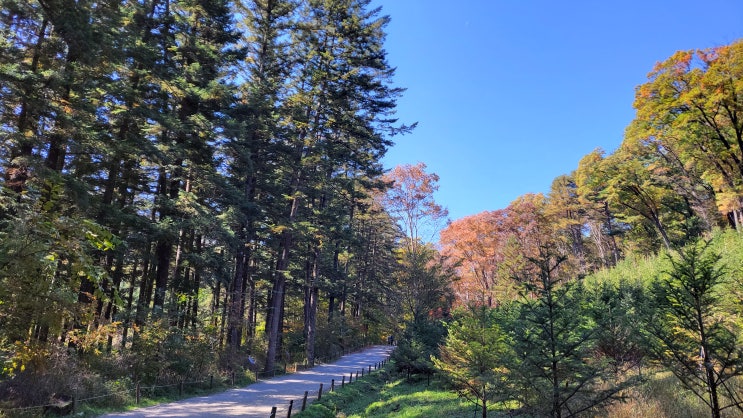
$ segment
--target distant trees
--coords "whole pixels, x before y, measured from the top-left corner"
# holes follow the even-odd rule
[[[454,277],[453,272],[443,261],[442,255],[420,235],[425,231],[432,236],[446,219],[446,210],[434,201],[433,193],[438,187],[438,176],[433,173],[427,173],[425,164],[420,163],[414,166],[406,165],[397,167],[381,179],[390,185],[386,192],[377,196],[379,202],[397,222],[403,232],[399,237],[404,244],[397,253],[399,267],[394,277],[403,328],[394,357],[398,368],[410,372],[433,373],[432,355],[438,354],[438,346],[445,334],[441,320],[448,317],[452,302],[451,283]]]
[[[460,274],[461,298],[472,298],[472,291],[491,293],[496,274],[508,270],[521,255],[534,253],[527,241],[549,236],[560,255],[568,257],[566,263],[582,276],[603,267],[611,267],[628,254],[645,254],[678,248],[726,224],[739,229],[741,221],[741,189],[743,127],[740,107],[743,59],[743,41],[699,51],[681,51],[656,66],[650,74],[648,82],[638,87],[634,104],[637,116],[628,128],[622,145],[610,155],[599,148],[582,158],[574,172],[555,179],[549,194],[540,201],[529,194],[516,199],[509,207],[495,212],[487,212],[455,221],[441,233],[442,252],[450,255]],[[503,259],[504,250],[520,247]],[[538,225],[538,234],[523,232]],[[519,207],[533,206],[532,211],[518,211]]]
[[[415,165],[405,164],[394,168],[381,179],[390,186],[386,193],[380,196],[382,203],[398,221],[403,229],[409,252],[414,254],[421,245],[432,240],[446,222],[448,214],[447,210],[435,202],[433,194],[437,191],[439,178],[437,174],[426,172],[427,166],[423,162]]]
[[[506,258],[502,247],[506,244],[503,239],[505,218],[503,210],[481,213],[454,221],[441,232],[440,241],[445,250],[445,254],[452,263],[459,280],[452,284],[457,296],[462,304],[476,303],[492,306],[500,299],[500,288],[506,283],[511,283],[504,276],[502,266]]]
[[[549,201],[543,194],[528,194],[519,198],[502,210],[486,212],[454,221],[441,232],[442,253],[447,256],[447,261],[457,271],[459,280],[454,286],[458,291],[457,296],[462,303],[484,303],[491,306],[510,301],[517,297],[521,280],[532,280],[535,276],[535,265],[528,260],[539,256],[541,250],[548,242],[555,246],[558,241],[562,248],[569,252],[575,249],[572,243],[556,238],[565,231],[557,222],[560,218],[554,213],[560,209],[549,205]]]

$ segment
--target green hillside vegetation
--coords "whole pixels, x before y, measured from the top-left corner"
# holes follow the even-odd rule
[[[626,258],[613,267],[577,280],[559,280],[559,259],[549,256],[539,263],[541,281],[524,284],[522,295],[510,303],[495,307],[470,307],[454,311],[447,325],[448,333],[434,362],[437,369],[462,396],[480,404],[492,404],[496,411],[504,404],[519,405],[513,411],[530,416],[568,417],[577,415],[662,417],[693,416],[733,417],[742,414],[743,362],[743,307],[740,288],[743,269],[743,238],[737,231],[716,231],[708,240],[696,241],[679,250],[665,251],[653,256]]]
[[[632,254],[624,258],[613,267],[600,270],[592,273],[585,277],[584,281],[588,287],[596,287],[602,284],[610,284],[614,286],[624,283],[649,287],[662,273],[670,268],[670,263],[667,257],[668,251],[663,251],[659,254],[644,255]],[[721,230],[717,229],[711,235],[709,250],[721,256],[720,263],[725,266],[732,276],[736,276],[743,272],[743,247],[741,247],[741,236],[737,231],[730,229]]]
[[[560,354],[556,358],[560,372],[559,406],[553,405],[552,391],[543,385],[549,382],[548,365],[532,357],[549,358],[548,339],[536,327],[529,327],[524,311],[534,314],[532,299],[516,301],[511,305],[494,308],[472,307],[455,310],[445,322],[448,332],[437,356],[432,359],[436,371],[427,379],[425,370],[409,375],[406,364],[392,364],[388,370],[369,378],[359,387],[343,389],[312,407],[300,416],[331,417],[437,417],[472,416],[473,410],[483,417],[482,400],[488,403],[487,417],[582,416],[652,418],[700,417],[707,416],[736,417],[741,415],[740,395],[743,384],[743,342],[739,328],[743,320],[743,307],[740,301],[743,237],[735,231],[715,231],[706,244],[702,242],[684,249],[688,255],[693,247],[701,251],[691,258],[700,270],[717,266],[725,277],[711,288],[715,299],[707,301],[708,324],[728,324],[735,333],[729,356],[720,351],[727,344],[709,343],[708,350],[718,350],[720,357],[713,359],[716,380],[730,379],[724,385],[732,390],[720,392],[719,416],[712,412],[699,352],[701,341],[695,341],[688,351],[678,350],[678,346],[662,344],[652,322],[661,321],[655,313],[664,309],[661,298],[675,266],[680,269],[678,252],[662,252],[657,255],[624,259],[614,267],[601,270],[584,278],[581,285],[554,292],[563,303],[553,303],[555,310],[565,309],[553,323],[582,327],[583,331],[567,338],[567,329],[561,331]],[[694,328],[674,323],[672,331],[692,335]],[[704,266],[705,255],[720,254],[719,259],[711,256],[712,265]],[[656,350],[660,347],[664,351],[677,350],[670,359]],[[541,342],[528,338],[529,333],[544,338]],[[673,364],[682,357],[685,363]],[[724,322],[716,321],[724,313]]]

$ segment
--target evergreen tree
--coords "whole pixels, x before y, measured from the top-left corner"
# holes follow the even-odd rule
[[[509,327],[511,335],[514,357],[510,367],[517,392],[513,395],[534,412],[557,418],[576,416],[591,409],[612,402],[624,385],[620,383],[609,384],[613,379],[607,379],[610,371],[607,365],[595,360],[593,356],[597,340],[596,328],[585,311],[585,300],[580,282],[565,282],[560,273],[560,265],[566,258],[552,255],[543,249],[541,258],[531,260],[538,268],[538,276],[532,280],[521,280],[526,283],[523,297],[516,307],[518,313]]]
[[[244,330],[250,338],[254,335],[254,314],[257,309],[254,295],[256,285],[254,281],[258,242],[265,239],[268,231],[261,231],[261,227],[276,210],[276,205],[280,204],[275,187],[277,180],[276,166],[279,162],[277,142],[282,121],[282,102],[286,93],[285,83],[291,71],[291,66],[287,59],[288,46],[285,40],[293,26],[294,13],[297,6],[293,1],[249,1],[243,5],[245,17],[244,21],[246,58],[241,68],[246,81],[239,86],[240,101],[230,113],[235,123],[228,131],[229,140],[225,145],[225,153],[229,163],[228,180],[233,194],[228,195],[226,204],[235,209],[228,213],[234,234],[235,269],[230,285],[230,302],[227,335],[227,344],[235,350],[241,346]],[[250,304],[248,309],[249,325],[247,331],[242,328],[246,302]]]
[[[286,100],[288,113],[287,128],[280,137],[284,150],[278,167],[281,174],[280,195],[288,197],[284,213],[276,219],[274,229],[279,232],[276,266],[267,323],[269,341],[266,368],[272,368],[280,345],[288,273],[293,262],[303,265],[292,252],[309,244],[309,267],[305,269],[306,318],[308,323],[306,339],[310,341],[317,304],[313,301],[318,281],[314,278],[326,275],[319,270],[319,240],[328,234],[328,230],[348,222],[343,220],[350,212],[342,212],[330,222],[314,216],[314,211],[323,212],[348,180],[364,176],[373,177],[381,172],[380,159],[390,142],[383,135],[399,131],[390,117],[400,90],[389,87],[388,83],[393,72],[387,63],[382,45],[387,18],[377,18],[378,10],[368,10],[369,0],[306,1],[300,11],[302,19],[294,35],[292,55],[301,66],[294,71]]]
[[[690,245],[673,256],[669,256],[671,267],[653,288],[655,309],[648,314],[646,327],[649,335],[650,347],[655,357],[671,370],[684,386],[706,403],[713,418],[719,418],[723,410],[734,407],[743,413],[743,400],[735,389],[733,381],[743,374],[743,346],[741,342],[739,310],[735,305],[737,301],[730,300],[726,287],[730,285],[727,271],[719,263],[720,257],[708,248],[709,243],[698,242]]]
[[[467,398],[472,398],[482,406],[482,417],[487,418],[488,404],[494,402],[501,402],[509,399],[509,373],[505,365],[505,359],[510,356],[510,349],[507,344],[507,336],[499,325],[496,310],[483,306],[474,306],[455,312],[452,321],[447,324],[447,335],[445,341],[440,348],[439,358],[432,358],[436,368],[441,371],[461,395]]]
[[[597,335],[596,352],[607,360],[613,371],[618,377],[636,367],[639,371],[647,354],[642,338],[642,313],[648,302],[646,291],[641,287],[624,282],[620,282],[616,285],[605,283],[600,284],[589,292],[589,305],[590,315],[595,322]]]

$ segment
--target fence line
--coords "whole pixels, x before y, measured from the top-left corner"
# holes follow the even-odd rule
[[[143,388],[152,391],[159,388],[165,388],[210,382],[210,386],[213,385],[213,374],[208,378],[188,382],[182,381],[177,383],[164,385],[140,386],[139,382],[136,383],[134,388],[127,389],[115,392],[78,399],[73,395],[70,404],[71,402],[73,413],[76,406],[92,400],[132,393],[138,404],[140,394]],[[0,414],[5,414],[24,411],[28,411],[36,409],[57,408],[70,405],[68,404],[62,405],[59,403],[48,403],[46,404],[33,406],[10,408],[0,408]],[[326,362],[331,362],[345,355],[360,351],[364,346],[352,349],[346,349],[339,352],[335,352],[335,356],[327,358]],[[346,383],[344,374],[342,385],[349,384],[359,378],[359,372],[357,369],[355,380],[351,371],[351,376]],[[307,392],[307,397],[308,403],[311,403],[310,399],[320,396],[320,391],[313,392]],[[256,371],[254,373],[256,383],[259,379],[259,375],[270,373],[266,372],[260,373]],[[387,358],[380,363],[379,369],[388,362]],[[231,375],[231,382],[234,386],[234,371]],[[286,409],[281,408],[277,411],[282,411],[286,410],[290,413],[288,405]],[[335,391],[335,385],[331,385],[330,391]],[[300,400],[299,404],[303,406],[302,398],[292,400]],[[360,368],[362,377],[365,368]],[[371,372],[372,365],[368,365],[369,372]],[[374,369],[376,372],[378,366],[375,363]],[[295,374],[297,370],[295,362]],[[277,376],[274,370],[273,376]],[[324,364],[321,361],[317,364]],[[286,363],[285,366],[284,364],[286,374]]]
[[[78,399],[74,396],[71,397],[71,403],[74,409],[75,406],[92,400],[115,396],[117,396],[134,392],[133,395],[138,398],[137,396],[137,391],[141,391],[143,389],[148,389],[152,391],[159,388],[166,388],[184,385],[190,385],[208,382],[212,383],[213,376],[211,376],[207,379],[191,381],[185,381],[173,384],[161,385],[156,385],[140,387],[139,383],[136,384],[134,388],[126,389],[120,391]],[[22,407],[8,408],[0,408],[0,413],[4,414],[39,409],[53,408],[63,406],[59,403],[49,403],[40,405]]]
[[[286,403],[286,406],[276,406],[272,407],[272,411],[268,418],[276,418],[285,416],[291,418],[292,411],[295,410],[297,405],[301,405],[301,411],[305,411],[305,399],[307,400],[306,405],[308,405],[315,401],[320,400],[323,392],[323,385],[321,382],[317,391],[306,391],[302,397],[291,399]],[[362,367],[361,369],[355,370],[356,378],[352,380],[345,381],[345,372],[342,378],[342,382],[341,387],[354,383],[362,376],[370,376],[372,372],[377,372],[382,370],[389,362],[389,356],[388,358],[367,367]],[[331,384],[330,392],[334,391],[339,386]],[[366,369],[370,371],[364,375]],[[350,375],[353,376],[355,372],[351,372]],[[331,382],[336,381],[333,378]]]

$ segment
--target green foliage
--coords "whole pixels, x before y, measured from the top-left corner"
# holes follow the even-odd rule
[[[654,283],[662,270],[668,265],[668,261],[664,257],[656,255],[648,255],[630,254],[618,263],[614,267],[600,270],[592,273],[585,278],[584,282],[588,287],[593,288],[601,286],[605,284],[617,288],[625,284],[628,286],[637,286],[647,289]]]
[[[733,384],[734,379],[743,375],[743,346],[739,299],[731,297],[729,274],[720,263],[720,256],[709,249],[709,244],[700,242],[688,246],[674,255],[668,256],[672,266],[653,287],[654,308],[648,312],[647,325],[650,347],[658,360],[672,371],[682,384],[707,404],[713,417],[719,417],[722,410],[733,407],[743,410],[743,405]]]
[[[535,260],[539,276],[528,282],[524,296],[515,307],[517,312],[509,326],[514,356],[509,365],[515,390],[514,396],[533,412],[555,417],[573,416],[610,403],[617,398],[621,389],[628,384],[611,376],[608,362],[594,357],[598,339],[597,328],[590,315],[583,285],[579,282],[561,282],[559,275],[559,266],[563,259],[544,253],[541,259]]]
[[[398,344],[397,348],[392,355],[396,369],[411,374],[418,374],[418,373],[430,375],[435,371],[434,365],[431,359],[438,355],[439,346],[443,341],[446,335],[446,329],[441,321],[433,319],[430,320],[426,319],[408,324],[401,337],[397,338]]]
[[[55,335],[69,331],[62,328],[65,322],[79,321],[90,317],[91,312],[79,304],[78,290],[82,281],[100,284],[107,279],[106,271],[97,264],[93,255],[95,251],[106,251],[114,248],[118,241],[107,229],[89,220],[72,215],[66,215],[59,209],[67,203],[59,191],[61,186],[52,184],[46,200],[32,193],[25,193],[21,196],[3,193],[0,197],[2,210],[0,214],[0,325],[0,340],[7,341],[3,356],[5,361],[4,373],[10,375],[25,368],[26,348],[33,347],[44,348],[50,334]],[[101,293],[95,292],[88,297],[103,297]]]
[[[483,307],[472,306],[466,310],[455,311],[452,319],[447,325],[448,332],[445,341],[440,348],[439,356],[432,358],[434,365],[448,379],[459,394],[481,405],[483,409],[483,418],[487,415],[488,405],[493,402],[501,402],[509,399],[509,373],[505,359],[511,356],[510,348],[507,344],[507,336],[502,330],[494,309]]]
[[[215,373],[214,367],[217,363],[216,343],[208,336],[174,328],[163,322],[158,322],[147,327],[137,334],[131,350],[127,354],[126,359],[134,380],[147,384],[160,383],[164,382],[171,383],[194,378],[200,378]]]
[[[633,368],[640,368],[646,355],[646,349],[640,331],[643,327],[643,319],[642,314],[648,306],[648,297],[643,287],[635,283],[631,284],[622,280],[618,284],[603,282],[593,289],[586,287],[584,290],[588,299],[588,306],[586,314],[590,316],[594,322],[596,343],[595,348],[596,353],[607,361],[615,375],[619,378],[623,373],[627,373]]]
[[[405,322],[402,336],[397,338],[398,348],[393,355],[396,367],[409,373],[417,373],[432,374],[434,369],[431,357],[438,355],[438,349],[447,333],[442,321],[447,320],[452,300],[450,285],[453,275],[443,264],[438,253],[432,247],[420,245],[415,252],[401,250],[400,268],[395,274],[397,291],[395,296],[400,298],[400,306]]]

